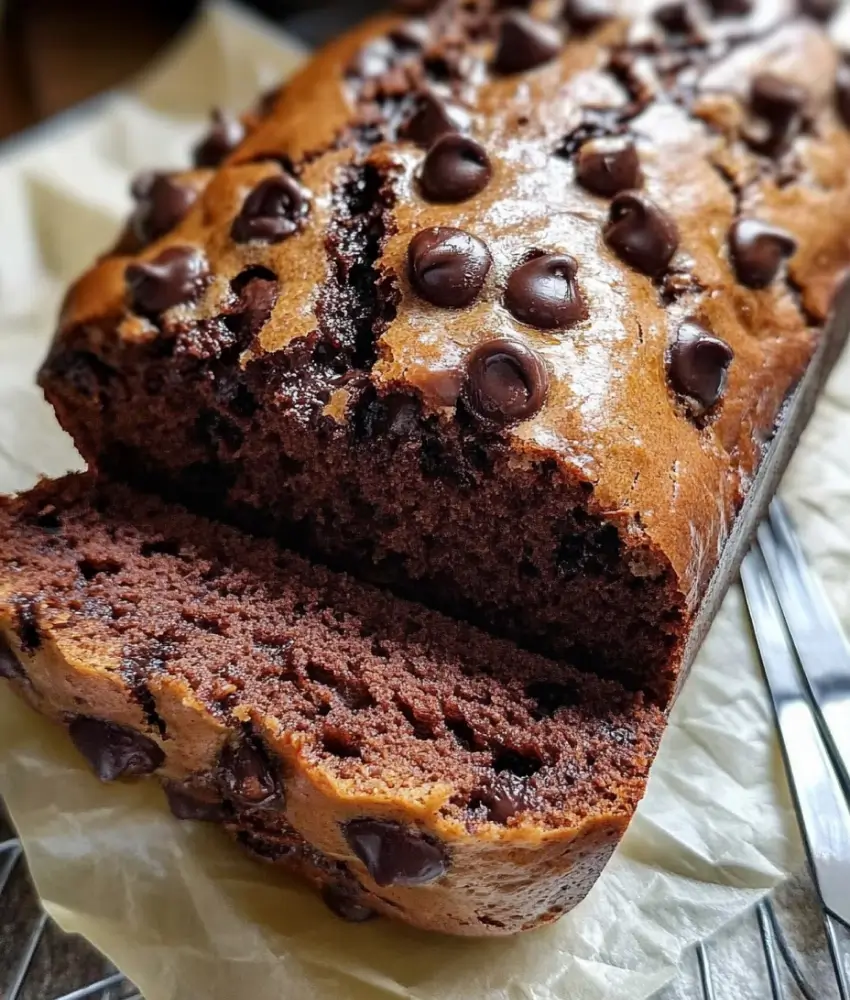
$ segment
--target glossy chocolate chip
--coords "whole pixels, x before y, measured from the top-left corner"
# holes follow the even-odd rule
[[[8,680],[19,680],[25,678],[25,672],[22,665],[4,635],[0,634],[0,678]]]
[[[627,191],[617,195],[611,205],[608,225],[605,230],[605,240],[618,256],[635,268],[651,276],[659,276],[667,268],[679,245],[679,233],[675,222],[668,213],[639,191]]]
[[[585,33],[594,30],[615,17],[616,13],[613,0],[565,0],[563,11],[563,16],[570,28],[580,33]]]
[[[434,305],[446,308],[460,308],[470,305],[480,294],[492,264],[490,252],[480,239],[460,229],[445,227],[424,230],[417,234],[410,243],[408,255],[410,281],[421,297]]]
[[[239,808],[261,808],[281,805],[283,794],[264,750],[253,739],[245,738],[228,744],[222,750],[219,760],[219,780],[224,796]]]
[[[197,199],[197,191],[192,187],[179,183],[166,174],[149,172],[137,177],[130,188],[137,203],[130,220],[130,228],[140,244],[145,245],[171,231],[185,216]]]
[[[215,109],[212,114],[212,126],[209,132],[193,150],[193,162],[197,167],[212,168],[219,166],[224,159],[240,144],[245,136],[245,128],[242,122],[236,117],[228,114],[219,109]]]
[[[201,295],[209,280],[209,271],[206,259],[202,252],[192,247],[178,246],[168,248],[152,260],[129,265],[125,273],[131,307],[140,314],[154,316],[178,305],[191,303]]]
[[[343,886],[331,885],[325,885],[322,890],[322,898],[328,908],[338,917],[348,922],[355,923],[362,923],[378,917],[377,912],[360,901],[356,891]]]
[[[603,197],[612,197],[622,191],[639,188],[642,183],[642,177],[639,156],[634,142],[627,137],[607,137],[593,140],[584,144],[578,152],[576,163],[576,176],[579,183],[589,191]]]
[[[287,174],[282,173],[271,176],[260,182],[247,197],[239,214],[234,221],[231,232],[233,239],[238,243],[257,241],[268,243],[278,243],[295,233],[308,209],[308,201],[305,193],[298,183]]]
[[[521,343],[502,337],[482,344],[470,356],[467,368],[468,377],[465,392],[465,400],[470,410],[482,420],[502,426],[530,418],[543,407],[548,392],[549,376],[543,360],[532,350]]]
[[[101,781],[110,782],[123,777],[139,777],[152,774],[165,763],[165,754],[157,744],[142,734],[128,727],[80,715],[70,723],[69,734],[74,745],[85,758]]]
[[[667,366],[669,381],[675,393],[684,398],[689,410],[697,417],[702,416],[717,404],[725,391],[728,369],[733,359],[733,352],[727,343],[713,335],[697,322],[685,322],[679,329],[676,340],[669,349]]]
[[[427,148],[432,146],[439,138],[449,133],[464,132],[470,128],[471,117],[468,111],[456,103],[445,99],[431,92],[424,92],[417,97],[412,114],[402,126],[400,130],[401,136]]]
[[[784,121],[800,113],[805,105],[808,97],[806,90],[796,83],[773,73],[766,72],[757,74],[751,85],[751,107],[755,114],[771,121]]]
[[[222,803],[212,798],[203,798],[196,793],[175,782],[166,782],[163,787],[172,814],[181,821],[191,821],[216,823],[221,822],[226,818],[226,812]]]
[[[846,127],[850,129],[850,64],[844,63],[839,66],[836,79],[836,103],[837,109],[842,120]]]
[[[797,249],[797,241],[791,234],[784,230],[755,219],[743,219],[736,222],[731,229],[729,239],[730,251],[737,275],[742,284],[752,288],[764,288],[771,284],[776,277],[784,261],[793,256]]]
[[[570,255],[549,253],[534,257],[516,268],[508,279],[505,295],[505,304],[511,313],[522,322],[541,329],[564,329],[586,318],[587,308],[577,283],[578,263]]]
[[[561,52],[562,42],[561,34],[554,26],[534,19],[522,11],[512,11],[503,15],[500,22],[493,67],[498,73],[511,74],[532,70],[553,60]]]
[[[443,849],[438,843],[410,828],[397,823],[367,819],[361,819],[348,822],[344,828],[345,838],[357,857],[362,861],[373,880],[380,886],[419,886],[433,883],[442,877],[448,869],[448,859]]]
[[[477,791],[476,798],[486,809],[488,821],[499,824],[505,824],[516,814],[529,808],[530,796],[527,782],[520,777],[509,772],[504,772],[495,776]]]
[[[424,161],[420,176],[420,186],[425,197],[431,201],[441,203],[457,203],[473,197],[486,188],[492,177],[492,168],[486,150],[475,140],[459,134],[446,134],[432,146]]]
[[[827,22],[835,15],[839,7],[839,0],[800,0],[800,11],[805,15],[821,22]]]

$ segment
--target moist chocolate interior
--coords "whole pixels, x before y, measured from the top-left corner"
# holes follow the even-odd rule
[[[17,513],[10,505],[0,510],[5,575],[16,582],[13,601],[26,615],[38,643],[45,629],[90,643],[117,638],[123,651],[121,668],[154,732],[169,737],[147,682],[157,671],[184,677],[210,711],[233,726],[232,710],[241,704],[280,720],[282,730],[304,736],[306,759],[340,778],[399,787],[399,761],[404,761],[403,784],[408,790],[448,781],[455,791],[443,813],[472,827],[492,820],[510,823],[521,814],[544,826],[561,827],[599,814],[629,817],[639,797],[664,724],[664,714],[638,693],[553,662],[340,574],[311,565],[299,557],[121,487],[102,485],[93,497],[86,477],[73,477],[30,493]]]

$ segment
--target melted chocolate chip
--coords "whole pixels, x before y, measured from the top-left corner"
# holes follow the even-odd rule
[[[850,129],[850,64],[846,63],[842,63],[839,67],[836,79],[836,103],[839,114],[846,127]]]
[[[448,870],[448,860],[442,847],[436,842],[412,829],[393,822],[365,819],[348,822],[344,829],[345,838],[357,857],[363,862],[374,881],[380,886],[419,886],[429,884],[441,878]]]
[[[689,320],[679,328],[676,341],[669,348],[667,365],[669,381],[674,391],[684,399],[690,411],[697,417],[701,417],[717,404],[725,391],[728,369],[734,357],[732,350],[726,342],[713,336],[698,323]]]
[[[569,26],[574,30],[580,33],[586,33],[594,30],[615,17],[616,11],[612,0],[565,0],[563,11],[563,16]]]
[[[627,191],[617,195],[611,205],[609,222],[605,230],[605,238],[609,246],[625,261],[635,268],[651,276],[659,276],[668,266],[679,245],[679,234],[677,226],[671,216],[654,202],[638,191]]]
[[[470,305],[480,294],[492,264],[490,252],[481,240],[462,230],[447,227],[422,230],[410,243],[408,255],[410,279],[417,292],[431,304],[445,308],[460,308]]]
[[[501,18],[494,62],[494,67],[497,72],[504,74],[513,74],[531,70],[551,61],[557,56],[561,49],[562,43],[560,32],[553,26],[536,20],[521,11],[510,11]]]
[[[305,193],[298,183],[287,174],[281,173],[262,180],[246,198],[241,211],[234,221],[231,232],[233,239],[238,243],[257,241],[269,243],[277,243],[293,235],[308,210],[308,202]]]
[[[165,763],[165,755],[158,745],[142,734],[128,727],[80,715],[70,723],[69,734],[74,745],[85,758],[101,781],[110,782],[123,777],[139,777],[151,774]]]
[[[509,772],[504,772],[497,775],[477,791],[476,798],[485,807],[489,821],[499,824],[506,824],[513,816],[529,807],[529,793],[527,782],[520,777]]]
[[[589,191],[603,197],[612,197],[622,191],[639,188],[642,182],[640,162],[637,150],[633,141],[626,137],[612,137],[593,140],[584,144],[579,151],[576,164],[576,174],[578,182]]]
[[[446,134],[434,144],[424,160],[420,176],[420,185],[424,196],[432,202],[454,203],[466,200],[480,193],[491,182],[492,170],[489,158],[484,148],[475,140],[459,134]]]
[[[793,256],[797,249],[797,241],[790,233],[755,219],[743,219],[736,222],[731,229],[729,238],[731,254],[738,278],[742,284],[752,288],[764,288],[771,284],[776,277],[784,261]]]
[[[130,229],[140,244],[145,245],[171,231],[185,216],[198,197],[197,191],[193,188],[176,182],[166,174],[150,172],[140,175],[132,184],[131,191],[137,203],[130,220]]]
[[[0,636],[0,678],[8,680],[18,680],[22,679],[26,676],[23,667],[8,641],[1,633]]]
[[[508,279],[505,295],[505,303],[510,312],[523,323],[542,329],[564,329],[586,318],[587,309],[576,280],[579,264],[569,255],[552,253],[534,257],[515,269]]]
[[[216,823],[221,822],[226,818],[226,812],[222,803],[216,800],[199,797],[195,792],[188,790],[179,783],[167,782],[164,786],[164,791],[172,814],[179,820]]]
[[[322,892],[322,898],[328,908],[338,917],[348,922],[355,923],[362,923],[378,917],[377,912],[364,904],[359,899],[355,891],[343,886],[333,885],[324,885]]]
[[[206,259],[202,252],[195,248],[186,246],[169,247],[151,261],[135,263],[128,266],[125,273],[131,307],[140,314],[157,315],[177,305],[191,303],[199,297],[209,280],[209,271]]]
[[[833,17],[837,11],[839,6],[839,0],[800,0],[800,9],[801,13],[818,21],[823,22],[829,21]]]
[[[417,97],[413,112],[400,129],[400,135],[424,147],[430,147],[441,137],[447,133],[464,132],[469,129],[471,118],[469,112],[458,104],[442,98],[431,92],[424,92]]]
[[[245,136],[245,128],[242,122],[237,118],[224,112],[220,109],[215,109],[212,114],[212,127],[208,133],[195,148],[193,152],[193,162],[198,167],[213,168],[219,166],[224,159],[241,143]]]
[[[481,345],[470,356],[467,367],[468,375],[465,397],[469,409],[481,419],[502,426],[530,418],[543,407],[548,392],[549,376],[542,359],[532,350],[521,343],[503,338],[499,338]]]
[[[260,745],[253,740],[246,738],[237,742],[227,744],[222,751],[219,760],[219,780],[224,796],[239,808],[259,808],[280,805],[283,796],[266,754]]]

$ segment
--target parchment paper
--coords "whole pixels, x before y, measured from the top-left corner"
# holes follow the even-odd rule
[[[559,925],[515,939],[480,943],[429,936],[384,921],[353,927],[338,921],[301,885],[243,858],[216,829],[171,820],[153,784],[104,788],[92,777],[63,734],[33,715],[0,685],[0,786],[22,835],[34,875],[50,912],[66,928],[86,935],[137,982],[149,1000],[180,1000],[197,995],[213,1000],[325,1000],[396,997],[424,1000],[644,1000],[669,980],[684,950],[729,922],[801,865],[801,852],[741,595],[732,590],[676,708],[642,807],[616,856],[590,897]],[[212,4],[180,46],[134,92],[116,96],[10,149],[0,160],[0,491],[26,489],[40,473],[60,474],[80,462],[31,382],[48,341],[61,288],[108,243],[128,208],[127,180],[139,167],[182,164],[210,103],[239,108],[298,61],[292,45],[226,3]],[[850,625],[850,589],[843,586],[850,553],[850,361],[844,358],[784,487],[805,541],[845,623]]]

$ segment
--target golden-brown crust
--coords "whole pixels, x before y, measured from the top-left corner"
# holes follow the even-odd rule
[[[701,73],[707,82],[689,109],[673,99],[651,103],[628,124],[638,143],[647,193],[673,214],[682,236],[674,264],[698,289],[666,303],[651,280],[619,260],[602,239],[609,203],[576,185],[571,160],[552,154],[587,105],[623,109],[632,96],[606,68],[610,52],[637,30],[628,21],[616,21],[587,38],[572,38],[559,58],[533,72],[511,76],[471,75],[462,92],[472,114],[472,132],[493,159],[494,179],[483,193],[461,205],[434,205],[423,200],[415,180],[423,153],[411,142],[378,143],[364,158],[390,173],[393,231],[378,266],[402,291],[397,315],[380,338],[373,380],[378,387],[410,386],[439,411],[435,373],[456,370],[477,344],[496,335],[520,339],[542,355],[552,378],[547,406],[509,433],[520,462],[555,457],[572,474],[593,483],[597,508],[626,526],[638,515],[646,543],[671,566],[691,609],[702,594],[783,402],[810,360],[837,281],[850,259],[842,221],[850,211],[850,181],[841,165],[850,154],[850,136],[832,108],[837,53],[821,27],[802,20],[783,26],[791,6],[763,1],[751,18],[762,37],[733,51]],[[339,169],[354,157],[356,108],[345,72],[363,46],[387,33],[399,20],[382,17],[331,45],[285,88],[272,110],[217,173],[186,220],[138,256],[150,260],[169,245],[202,246],[216,278],[202,301],[184,312],[192,321],[219,315],[229,282],[248,266],[263,265],[281,278],[285,293],[243,365],[254,356],[278,352],[316,328],[319,291],[327,277],[324,239]],[[412,235],[435,224],[467,228],[486,242],[495,261],[482,297],[466,311],[437,309],[422,302],[407,284],[405,256]],[[569,252],[580,262],[579,281],[588,303],[588,319],[564,335],[534,330],[515,321],[499,301],[507,274],[530,248]],[[755,73],[770,71],[805,81],[815,124],[794,146],[796,180],[781,182],[739,138],[746,123],[747,88]],[[735,354],[719,418],[700,428],[687,419],[669,390],[664,351],[684,318],[696,318],[729,344]],[[302,232],[277,245],[234,245],[229,226],[252,184],[278,168],[254,161],[273,156],[295,164],[311,197],[311,216]],[[737,281],[727,251],[728,230],[741,210],[787,229],[800,241],[789,276],[764,290],[747,289]],[[124,270],[130,258],[107,258],[76,287],[62,315],[64,335],[77,335],[81,324],[125,314]],[[118,332],[129,343],[144,333],[145,322],[127,317]],[[486,60],[490,48],[486,43],[474,50]]]

